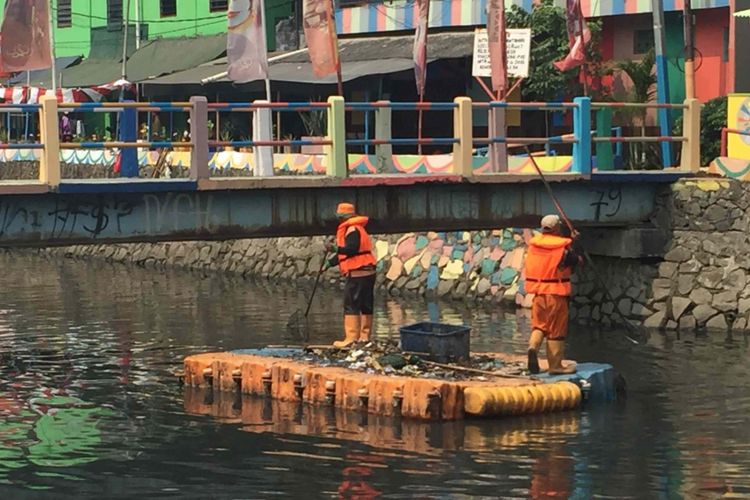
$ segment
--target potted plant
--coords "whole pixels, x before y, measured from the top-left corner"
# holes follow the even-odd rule
[[[230,126],[225,126],[220,133],[220,142],[229,142],[233,140],[233,136],[232,131]],[[234,151],[234,146],[223,146],[224,151]]]
[[[303,140],[322,140],[326,134],[327,122],[326,111],[322,109],[317,109],[308,111],[298,112],[305,128],[307,135],[300,138]],[[302,154],[323,154],[323,147],[318,145],[311,145],[309,146],[302,146],[300,150]]]

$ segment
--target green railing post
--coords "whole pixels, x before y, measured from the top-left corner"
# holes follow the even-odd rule
[[[598,170],[614,170],[614,162],[612,149],[612,143],[606,142],[597,142],[595,146],[596,152],[597,166]],[[596,111],[596,137],[610,137],[612,133],[612,112],[611,108],[601,108]]]
[[[331,141],[331,145],[325,147],[327,159],[326,171],[326,175],[333,177],[344,178],[348,176],[348,163],[345,140],[346,139],[345,124],[345,101],[343,97],[339,96],[330,96],[327,101],[329,105],[328,112],[327,128],[328,128],[327,140]]]
[[[39,181],[47,185],[52,188],[57,188],[61,180],[60,161],[59,157],[60,151],[58,109],[57,97],[46,95],[40,98],[41,105],[40,114],[40,139],[43,145],[42,153],[40,158]]]

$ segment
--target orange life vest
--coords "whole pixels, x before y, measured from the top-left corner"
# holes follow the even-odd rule
[[[573,241],[569,238],[548,234],[538,234],[530,240],[525,262],[525,291],[529,293],[565,296],[570,296],[572,291],[570,282],[571,268],[567,267],[562,269],[558,268],[566,249]]]
[[[370,219],[365,216],[355,216],[344,221],[337,227],[336,243],[339,248],[343,248],[346,244],[345,239],[349,228],[359,231],[360,239],[360,246],[357,254],[350,256],[342,254],[338,254],[339,267],[343,275],[355,270],[360,269],[366,266],[373,266],[377,263],[372,251],[372,244],[370,236],[365,230],[365,226]]]

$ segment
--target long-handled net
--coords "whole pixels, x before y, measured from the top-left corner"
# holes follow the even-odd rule
[[[313,288],[304,312],[300,308],[296,309],[290,317],[287,323],[287,332],[292,337],[306,343],[309,341],[309,325],[308,320],[310,311],[320,279],[323,273],[327,259],[327,252],[323,257],[320,268],[316,276]]]

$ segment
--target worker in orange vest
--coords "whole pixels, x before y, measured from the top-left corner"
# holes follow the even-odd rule
[[[336,215],[340,221],[337,231],[335,245],[329,244],[327,250],[335,253],[328,264],[330,268],[338,265],[346,280],[344,291],[344,318],[345,340],[333,342],[335,347],[346,347],[355,342],[369,342],[373,323],[375,272],[376,259],[372,251],[373,247],[371,239],[365,228],[368,222],[368,217],[356,214],[354,204],[344,202],[338,205]]]
[[[577,372],[575,365],[563,366],[565,341],[568,329],[568,303],[571,292],[570,278],[573,270],[582,260],[573,242],[579,237],[577,231],[573,231],[571,238],[563,237],[560,219],[557,215],[546,215],[541,222],[541,234],[534,235],[529,242],[525,263],[525,292],[535,294],[532,305],[532,330],[528,351],[528,369],[533,374],[539,373],[538,352],[543,340],[547,339],[548,374],[568,374]]]

